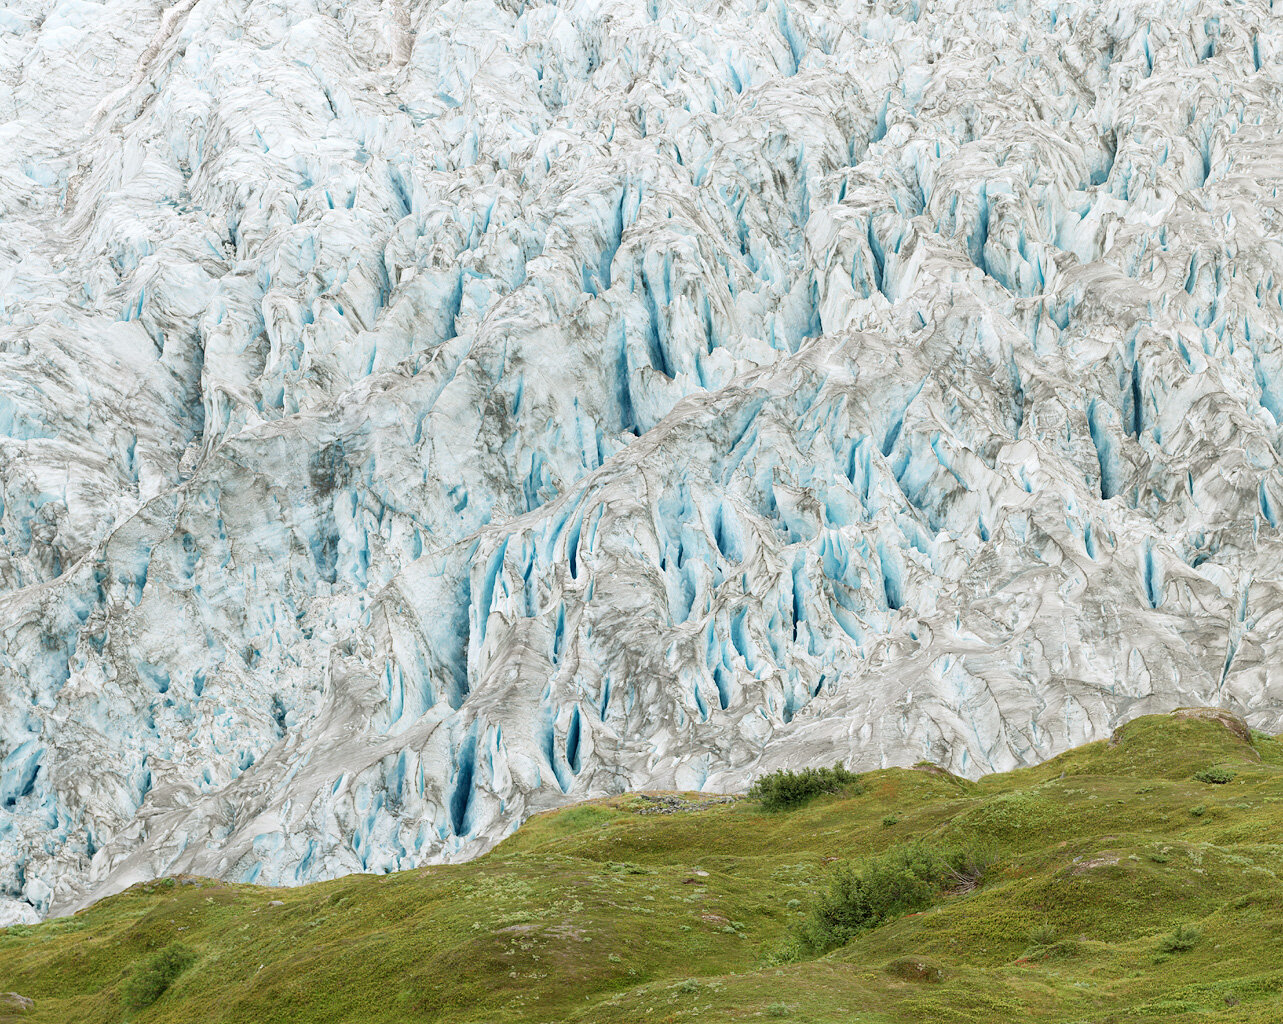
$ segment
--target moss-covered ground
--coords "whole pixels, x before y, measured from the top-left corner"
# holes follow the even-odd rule
[[[536,817],[487,856],[475,862],[277,890],[186,878],[141,885],[68,918],[0,931],[0,988],[35,999],[35,1011],[10,1018],[27,1022],[220,1022],[246,1024],[297,1022],[714,1022],[777,1019],[816,1022],[1283,1022],[1283,741],[1207,719],[1172,715],[1137,719],[1107,741],[1081,747],[1040,766],[969,782],[936,770],[893,769],[868,773],[850,793],[821,796],[800,809],[769,814],[748,799],[668,813],[641,813],[657,803],[626,795]],[[835,865],[915,840],[985,849],[992,861],[980,887],[879,927],[821,958],[781,962],[781,952]],[[179,944],[195,959],[149,1008],[130,1008],[130,980],[154,954]],[[1166,939],[1182,924],[1194,927],[1191,948],[1169,951]],[[1233,774],[1221,785],[1193,778],[1214,767]]]

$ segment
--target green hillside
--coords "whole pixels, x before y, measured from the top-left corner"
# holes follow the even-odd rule
[[[714,802],[698,795],[621,796],[534,818],[489,855],[475,862],[277,890],[186,878],[138,886],[72,917],[0,932],[0,988],[35,1000],[34,1010],[8,1015],[0,996],[0,1022],[450,1022],[711,1022],[780,1019],[815,1022],[1283,1021],[1283,744],[1214,712],[1139,718],[1107,741],[1084,746],[1040,766],[970,782],[933,768],[882,770],[792,810],[768,812],[754,799]],[[976,868],[943,880],[924,910],[867,929],[823,956],[797,940],[844,866],[910,850],[968,854]]]

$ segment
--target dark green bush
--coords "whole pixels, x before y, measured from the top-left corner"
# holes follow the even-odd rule
[[[1188,951],[1193,948],[1202,937],[1202,933],[1196,926],[1189,924],[1180,924],[1171,932],[1161,937],[1159,941],[1159,949],[1167,953]]]
[[[1193,775],[1194,779],[1203,783],[1220,785],[1229,783],[1234,777],[1235,773],[1230,770],[1222,768],[1210,768],[1199,771]]]
[[[824,793],[833,793],[845,788],[857,786],[859,776],[838,763],[832,768],[808,768],[797,772],[781,770],[759,777],[749,790],[749,797],[759,801],[766,810],[781,810],[800,806],[814,797]]]
[[[966,891],[978,885],[988,861],[986,857],[969,850],[942,853],[924,844],[918,843],[889,851],[865,861],[857,868],[846,864],[834,872],[827,891],[821,894],[799,934],[799,945],[808,952],[820,953],[845,944],[859,934],[899,916],[925,908],[946,892]]]
[[[144,1009],[157,1001],[180,975],[196,961],[197,957],[193,951],[180,944],[173,944],[154,954],[144,963],[137,966],[122,992],[126,1005],[133,1009]]]

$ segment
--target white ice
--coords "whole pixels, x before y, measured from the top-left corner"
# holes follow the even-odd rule
[[[970,776],[1035,761],[1143,714],[1186,704],[1221,704],[1263,729],[1283,729],[1283,11],[1267,0],[921,0],[815,3],[805,0],[382,0],[10,0],[0,12],[0,925],[65,911],[145,877],[185,871],[280,885],[478,855],[536,810],[634,788],[741,789],[764,768],[844,760],[858,769],[928,759]]]

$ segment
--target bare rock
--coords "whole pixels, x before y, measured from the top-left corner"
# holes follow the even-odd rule
[[[8,992],[0,994],[0,1015],[7,1015],[24,1014],[34,1010],[35,1001],[16,992]]]

